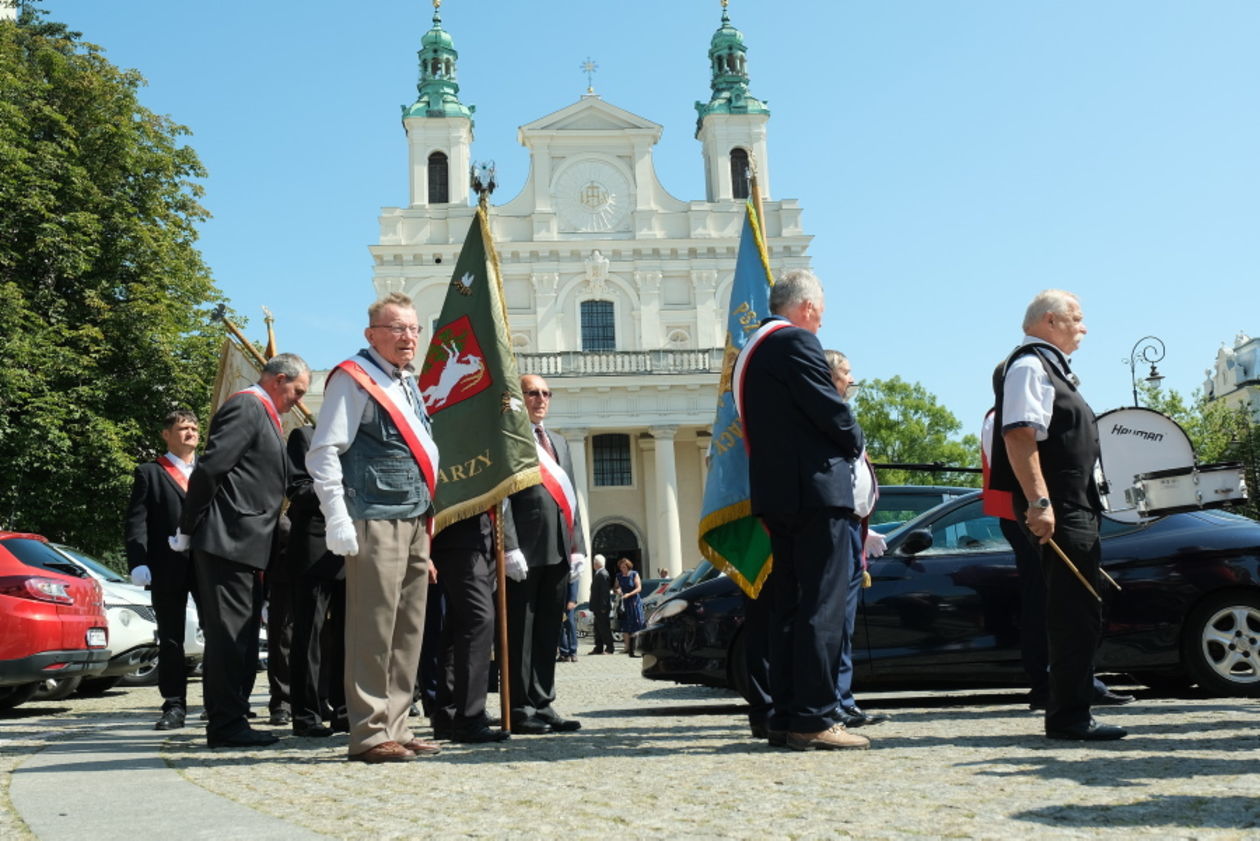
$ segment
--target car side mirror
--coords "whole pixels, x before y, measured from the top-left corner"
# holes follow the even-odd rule
[[[909,533],[902,542],[899,550],[902,554],[909,555],[915,555],[929,549],[933,544],[932,532],[928,529],[918,529]]]

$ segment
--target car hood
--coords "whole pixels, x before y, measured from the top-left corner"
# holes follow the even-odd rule
[[[130,584],[104,581],[100,581],[106,603],[113,605],[138,604],[147,606],[151,605],[151,594],[142,587]]]

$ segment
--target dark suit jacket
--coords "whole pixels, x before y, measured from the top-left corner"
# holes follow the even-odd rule
[[[854,461],[864,449],[864,437],[847,404],[838,395],[817,336],[799,327],[786,327],[767,336],[745,364],[743,400],[744,407],[743,426],[749,446],[749,470],[752,514],[788,514],[828,507],[853,508]]]
[[[344,559],[328,551],[325,543],[326,525],[310,474],[306,471],[305,460],[314,432],[313,427],[308,425],[293,430],[290,434],[286,446],[289,463],[289,479],[285,492],[290,502],[288,517],[291,525],[288,550],[286,556],[290,572],[295,576],[306,575],[329,580],[344,580]]]
[[[517,540],[530,568],[566,562],[572,552],[586,553],[580,510],[574,512],[574,532],[571,540],[560,509],[543,485],[539,484],[517,492],[509,497]],[[560,466],[572,480],[573,468],[567,442],[560,436],[546,430]]]
[[[284,495],[287,478],[287,461],[283,441],[260,399],[252,394],[241,394],[226,401],[211,421],[208,445],[191,476],[181,518],[181,531],[191,537],[191,548],[260,569],[266,568],[271,554],[273,536]]]
[[[611,578],[606,568],[601,568],[593,573],[589,593],[589,602],[592,612],[606,614],[611,612]]]
[[[179,524],[185,493],[157,462],[150,462],[138,466],[135,471],[132,492],[128,505],[124,531],[125,550],[129,569],[147,565],[153,573],[160,574],[157,569],[172,564],[188,564],[188,553],[178,553],[170,549],[167,538],[175,534]]]

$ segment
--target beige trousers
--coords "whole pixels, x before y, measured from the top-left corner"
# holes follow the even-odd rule
[[[423,638],[430,558],[429,539],[426,532],[427,516],[406,520],[370,520],[354,522],[360,553],[346,558],[345,690],[350,731],[348,754],[358,754],[386,741],[405,743],[413,739],[407,716],[413,700]]]

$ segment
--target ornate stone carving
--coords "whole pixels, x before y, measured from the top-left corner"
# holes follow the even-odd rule
[[[594,249],[584,261],[585,281],[592,293],[601,296],[607,294],[607,284],[609,261],[598,249]]]

